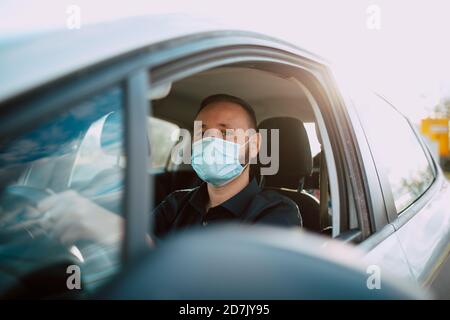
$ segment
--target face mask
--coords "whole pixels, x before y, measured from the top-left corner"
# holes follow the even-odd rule
[[[241,145],[240,144],[214,137],[206,137],[194,143],[193,146],[191,161],[193,168],[201,179],[217,187],[225,185],[240,175],[246,166],[242,166],[239,159]],[[248,141],[242,145],[243,146],[248,143]]]

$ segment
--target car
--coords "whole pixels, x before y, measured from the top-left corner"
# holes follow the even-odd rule
[[[449,297],[450,190],[448,181],[412,123],[383,96],[365,88],[359,83],[345,83],[326,59],[289,43],[252,31],[224,29],[183,16],[159,15],[131,18],[84,27],[79,30],[64,30],[28,35],[4,42],[0,47],[0,281],[1,297],[76,298],[102,297],[117,298],[183,298],[233,297],[240,284],[214,291],[208,275],[199,283],[189,282],[188,290],[177,291],[183,282],[163,282],[178,271],[199,278],[195,266],[222,256],[216,252],[192,262],[186,252],[209,252],[214,238],[242,240],[242,251],[235,252],[222,243],[230,261],[240,258],[250,264],[280,256],[280,263],[262,275],[277,275],[285,269],[283,284],[290,278],[299,281],[318,266],[342,265],[339,254],[352,256],[351,263],[360,267],[339,269],[334,276],[355,272],[363,280],[366,270],[379,270],[384,277],[421,286],[438,298]],[[152,225],[152,209],[173,191],[198,185],[199,181],[191,166],[182,160],[189,155],[193,121],[201,99],[213,93],[227,93],[246,99],[255,110],[264,141],[273,141],[279,133],[279,159],[271,158],[265,149],[260,151],[269,161],[256,163],[252,169],[261,187],[279,192],[298,204],[303,221],[303,228],[296,230],[267,227],[248,229],[241,226],[219,228],[199,227],[169,238],[166,243],[151,250],[147,239]],[[44,214],[35,207],[56,193],[70,195],[58,204],[69,210],[74,207],[88,208],[84,199],[94,202],[98,211],[107,211],[124,218],[124,225],[115,224],[112,235],[125,229],[121,241],[69,239],[64,243],[57,241],[53,232],[38,223]],[[239,298],[306,298],[305,292],[266,288],[272,294],[260,295],[253,269],[245,270],[253,287]],[[313,298],[371,298],[366,283],[342,296],[342,282],[329,288]],[[305,257],[311,257],[311,248],[329,248],[303,270],[296,271]],[[161,287],[132,289],[144,279],[156,279],[160,273]],[[380,297],[424,297],[387,290]],[[92,219],[85,223],[92,230],[104,227],[104,221]],[[105,286],[118,294],[100,293]],[[67,229],[76,221],[61,221]],[[169,271],[166,267],[169,262],[179,267]],[[74,277],[77,273],[81,274],[81,285]],[[142,271],[142,261],[151,265]],[[171,287],[178,295],[167,293]],[[333,251],[336,245],[346,249]],[[320,281],[318,274],[310,278]],[[222,279],[230,279],[232,272]]]

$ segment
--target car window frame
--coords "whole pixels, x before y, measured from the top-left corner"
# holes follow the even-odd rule
[[[359,247],[366,251],[370,250],[389,237],[423,208],[438,191],[445,179],[430,151],[409,119],[399,112],[402,117],[404,117],[414,132],[426,154],[427,159],[432,165],[432,169],[435,175],[435,180],[431,185],[421,196],[418,200],[409,207],[407,211],[400,215],[397,215],[393,199],[391,193],[386,194],[387,190],[383,190],[382,178],[386,188],[387,177],[383,176],[380,177],[380,171],[377,167],[363,124],[358,114],[357,100],[353,99],[353,93],[359,90],[368,91],[367,88],[363,88],[360,83],[356,83],[343,76],[338,78],[343,101],[352,120],[352,126],[357,139],[357,152],[360,158],[365,178],[364,180],[370,212],[370,221],[372,228],[370,236],[360,243]],[[380,94],[370,90],[372,94],[375,94],[382,98],[398,112],[396,108]],[[386,196],[392,199],[385,200]]]
[[[356,114],[349,97],[350,88],[336,70],[332,68],[327,68],[324,71],[326,86],[329,90],[328,94],[337,111],[335,115],[338,119],[341,127],[337,134],[342,135],[340,141],[343,141],[342,146],[347,173],[344,178],[352,193],[348,195],[351,199],[347,200],[354,205],[348,207],[347,216],[348,221],[350,218],[350,210],[354,210],[360,227],[356,230],[349,230],[346,235],[352,242],[361,243],[371,236],[379,221],[374,220],[374,213],[380,208],[378,198],[373,196],[381,193],[378,183],[374,185],[374,168],[370,166],[372,160],[364,150],[367,146],[364,140],[362,144],[360,133],[363,128],[356,126],[359,122],[355,120]],[[357,197],[353,196],[356,194],[360,195]]]
[[[330,94],[328,87],[329,84],[324,81],[326,71],[323,64],[319,61],[310,60],[303,55],[280,51],[275,47],[270,46],[266,47],[253,47],[248,44],[244,46],[235,46],[227,49],[225,46],[222,52],[202,50],[196,50],[188,54],[184,58],[178,57],[169,63],[171,55],[170,48],[164,55],[164,63],[155,66],[150,70],[152,82],[152,86],[156,87],[168,82],[172,83],[176,81],[199,72],[205,70],[224,65],[230,65],[238,63],[247,63],[251,66],[257,63],[270,63],[277,64],[278,67],[284,66],[286,70],[284,76],[289,75],[296,78],[295,69],[298,73],[302,72],[303,77],[307,72],[311,78],[314,78],[314,84],[309,88],[313,93],[315,99],[320,96],[321,103],[333,108],[333,102],[330,98]],[[347,211],[347,192],[348,182],[338,165],[338,176],[344,177],[338,180],[339,186],[337,191],[339,199],[339,209],[338,213],[340,217]],[[343,236],[342,240],[347,241],[359,240],[363,237],[359,229],[350,235],[345,235],[342,229],[338,232]],[[343,161],[340,149],[333,143],[332,157],[335,164]],[[333,115],[327,121],[326,130],[333,126],[337,133],[335,114],[332,111]],[[328,136],[340,141],[340,136],[329,132]],[[177,48],[176,55],[179,55],[180,48]],[[327,114],[322,109],[321,114]],[[318,95],[319,89],[323,90]],[[194,43],[193,47],[198,48]]]
[[[385,199],[389,222],[391,223],[398,229],[407,222],[421,210],[429,201],[439,188],[438,183],[441,180],[439,176],[440,174],[436,163],[424,141],[410,119],[399,110],[385,97],[379,93],[373,92],[377,97],[382,100],[395,110],[407,123],[413,134],[420,146],[422,151],[423,151],[433,175],[433,179],[430,185],[423,191],[421,195],[405,208],[401,212],[397,212],[395,205],[391,187],[388,182],[387,177],[383,170],[379,170],[379,174],[384,177],[381,180],[385,182],[381,184],[382,193],[386,195]]]
[[[364,135],[364,139],[370,151],[373,164],[378,177],[378,184],[381,191],[385,210],[384,213],[388,219],[385,225],[392,224],[397,231],[403,224],[407,222],[425,206],[438,189],[439,173],[436,163],[430,153],[428,148],[412,123],[409,118],[400,111],[381,94],[377,92],[370,90],[370,94],[379,99],[390,107],[401,117],[405,120],[424,153],[433,174],[433,182],[425,189],[423,193],[404,209],[398,213],[395,204],[391,186],[390,186],[387,175],[384,171],[377,163],[378,158],[374,154],[371,146],[371,142],[364,130],[364,124],[358,115],[359,124],[363,129]],[[377,242],[382,240],[391,234],[392,232],[388,233],[382,232],[385,236],[377,240]],[[382,225],[373,232],[377,233],[384,229]]]

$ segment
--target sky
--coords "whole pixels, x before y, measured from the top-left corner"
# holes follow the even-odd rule
[[[274,1],[234,0],[220,1],[190,0],[167,0],[161,1],[129,0],[120,3],[100,0],[43,0],[39,1],[3,0],[0,4],[0,38],[13,37],[22,33],[38,32],[50,29],[66,28],[67,10],[68,5],[77,5],[81,10],[81,20],[83,25],[138,15],[174,13],[183,13],[212,20],[235,29],[253,30],[280,38],[325,57],[342,76],[365,83],[387,97],[416,122],[430,113],[431,109],[444,97],[450,95],[450,1],[426,0],[413,1],[397,0],[343,0],[337,1],[327,0],[294,1],[280,0]]]

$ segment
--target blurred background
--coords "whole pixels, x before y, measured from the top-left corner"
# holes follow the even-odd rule
[[[270,1],[238,0],[216,1],[194,0],[171,0],[159,1],[129,0],[121,3],[99,0],[52,0],[48,1],[1,0],[0,5],[0,51],[2,42],[14,41],[32,34],[66,28],[68,6],[74,5],[80,8],[81,26],[139,15],[181,14],[194,16],[200,19],[213,22],[224,27],[257,31],[283,39],[322,56],[333,64],[340,74],[365,83],[388,98],[404,113],[408,115],[425,137],[444,169],[450,172],[449,131],[450,103],[450,2],[446,0],[411,1],[401,0],[355,0],[327,1],[323,0],[307,1],[300,0],[290,1],[284,0]]]

